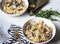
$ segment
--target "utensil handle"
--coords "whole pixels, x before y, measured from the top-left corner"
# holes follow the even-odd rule
[[[22,42],[20,38],[18,40],[20,44],[22,44]]]

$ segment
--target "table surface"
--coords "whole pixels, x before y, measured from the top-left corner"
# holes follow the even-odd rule
[[[6,15],[0,10],[0,44],[2,44],[2,42],[6,40],[10,37],[7,32],[7,30],[11,24],[14,24],[22,27],[26,21],[36,16],[28,16],[30,15],[26,12],[22,15],[18,17],[13,17]],[[43,10],[52,8],[52,10],[56,10],[60,12],[60,0],[49,0],[49,3],[44,7],[41,9]],[[55,25],[57,29],[56,35],[54,39],[49,43],[47,44],[60,44],[60,34],[59,36],[60,32],[60,22],[54,22]],[[0,0],[0,1],[1,1],[2,0]]]

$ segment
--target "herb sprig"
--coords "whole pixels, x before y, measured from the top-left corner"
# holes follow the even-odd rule
[[[36,11],[35,16],[39,17],[48,18],[46,19],[51,19],[53,21],[59,21],[56,19],[51,18],[52,15],[59,17],[60,17],[60,13],[56,11],[50,10],[42,10],[37,12]]]

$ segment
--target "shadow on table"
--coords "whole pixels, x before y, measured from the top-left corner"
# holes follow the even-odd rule
[[[60,41],[60,30],[56,29],[56,34],[54,38],[51,42],[47,43],[48,44],[54,44],[59,41]]]

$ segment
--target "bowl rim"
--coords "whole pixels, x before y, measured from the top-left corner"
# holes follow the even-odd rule
[[[9,16],[21,16],[22,14],[25,13],[28,8],[29,4],[28,0],[22,0],[25,1],[26,4],[26,9],[22,13],[17,14],[15,13],[15,14],[9,14],[5,12],[1,9],[1,10],[5,14]],[[3,7],[0,5],[1,8]],[[3,0],[0,1],[2,2]],[[27,2],[27,3],[26,2]],[[2,3],[1,3],[2,4]]]
[[[36,18],[32,18],[25,22],[25,24],[23,26],[22,31],[24,38],[28,41],[32,43],[39,44],[44,44],[49,42],[55,37],[56,33],[56,28],[52,21],[45,18],[35,17]],[[26,36],[24,34],[23,29],[26,23],[30,21],[30,20],[34,20],[32,19],[45,19],[52,23],[54,29],[53,30],[54,32],[52,36],[49,40],[42,42],[34,42],[26,38]]]

